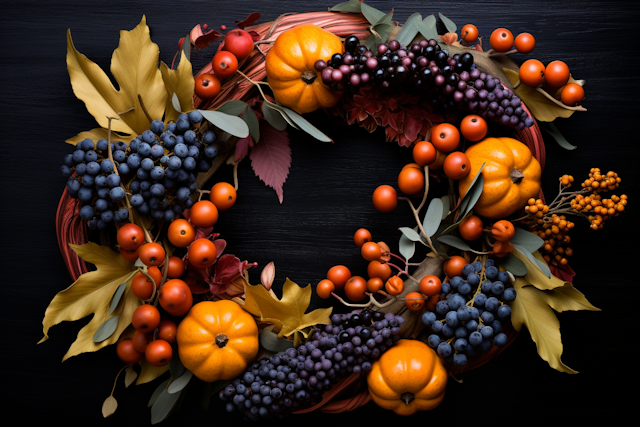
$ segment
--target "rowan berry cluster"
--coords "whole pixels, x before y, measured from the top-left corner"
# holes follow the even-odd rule
[[[595,194],[605,191],[609,191],[617,189],[621,180],[616,172],[610,171],[606,174],[602,174],[600,168],[592,168],[587,179],[581,184],[583,188],[588,189]]]

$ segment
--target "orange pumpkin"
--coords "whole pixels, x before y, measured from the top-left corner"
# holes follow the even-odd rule
[[[395,346],[384,352],[380,358],[372,364],[372,368],[367,377],[367,382],[370,395],[375,403],[382,408],[392,410],[399,415],[411,415],[418,411],[431,410],[438,406],[443,399],[448,378],[448,374],[441,360],[437,355],[434,350],[421,341],[401,339],[397,342]]]
[[[195,304],[178,326],[177,337],[179,356],[184,366],[200,379],[207,382],[232,379],[242,373],[246,368],[247,364],[255,359],[259,350],[258,328],[254,318],[236,303],[229,300],[205,301]]]
[[[467,149],[465,153],[471,162],[471,171],[466,177],[459,181],[459,192],[462,198],[484,162],[484,168],[482,169],[483,187],[482,194],[473,208],[474,213],[487,218],[496,219],[504,218],[523,208],[529,198],[538,196],[540,188],[541,176],[541,168],[539,163],[526,145],[514,139],[504,137],[500,138],[487,138]]]
[[[332,90],[322,82],[321,75],[314,67],[316,61],[321,59],[328,62],[333,54],[344,52],[343,44],[337,36],[312,24],[303,24],[283,32],[276,40],[266,56],[265,63],[268,82],[272,89],[275,99],[283,105],[291,108],[300,114],[312,112],[320,108],[327,108],[336,104],[340,98],[341,94]]]

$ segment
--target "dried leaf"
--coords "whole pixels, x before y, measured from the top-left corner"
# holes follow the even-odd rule
[[[128,388],[135,381],[138,376],[138,374],[135,370],[132,365],[129,365],[125,370],[125,378],[124,380],[125,384],[125,388]]]
[[[190,33],[190,43],[195,46],[196,50],[200,50],[209,46],[209,44],[223,36],[217,31],[211,28],[208,32],[203,32],[200,23],[194,27]]]
[[[132,264],[127,261],[119,254],[106,247],[101,246],[94,243],[89,243],[82,245],[69,245],[83,261],[96,265],[96,270],[82,274],[71,286],[57,294],[51,302],[45,313],[43,321],[43,328],[44,336],[40,342],[47,341],[49,328],[63,321],[72,321],[81,319],[93,313],[91,321],[80,330],[76,340],[69,349],[62,361],[80,353],[97,351],[107,345],[115,343],[121,334],[131,322],[132,314],[141,302],[128,290],[134,269]],[[97,330],[108,319],[109,303],[116,290],[123,282],[127,282],[127,290],[124,302],[114,312],[119,318],[116,329],[110,337],[98,343],[94,342],[93,338]]]
[[[238,28],[243,29],[248,26],[250,26],[254,24],[260,19],[261,15],[261,14],[257,12],[252,12],[248,17],[241,21],[235,21],[235,25],[236,24]]]
[[[569,150],[575,150],[577,147],[569,143],[556,126],[552,123],[541,123],[540,128],[550,134],[559,145],[563,148]]]
[[[542,290],[552,290],[564,286],[566,282],[552,275],[549,277],[544,274],[540,269],[537,262],[540,262],[546,264],[540,253],[536,251],[531,255],[536,261],[535,265],[532,260],[520,251],[514,250],[511,254],[516,258],[523,262],[528,272],[526,276],[529,278],[531,284]]]
[[[102,410],[102,414],[104,418],[106,418],[113,414],[116,410],[118,405],[116,400],[111,394],[103,403]]]
[[[320,308],[305,314],[310,302],[312,290],[310,285],[302,288],[287,278],[283,286],[281,299],[274,298],[270,292],[263,285],[247,286],[246,291],[246,297],[244,301],[239,300],[244,309],[255,316],[259,317],[261,321],[269,322],[274,324],[274,331],[278,333],[279,337],[287,337],[309,326],[321,324],[329,324],[332,308]]]
[[[514,244],[513,247],[513,251],[514,255],[521,255],[529,261],[531,264],[526,266],[529,271],[529,267],[535,267],[535,269],[541,272],[546,277],[551,280],[552,276],[550,270],[546,262],[536,257],[524,247]]]
[[[108,139],[108,130],[101,128],[97,128],[90,130],[81,132],[75,136],[66,140],[67,143],[75,145],[85,139],[91,139],[92,141],[96,141],[100,139]],[[116,134],[112,132],[111,137],[112,142],[122,141],[128,144],[135,136],[129,135],[124,135]]]
[[[457,42],[457,33],[453,32],[449,32],[444,35],[440,36],[439,37],[441,41],[448,45],[452,45],[453,43]]]
[[[161,367],[156,367],[151,365],[143,358],[139,363],[141,367],[141,371],[139,376],[136,382],[136,385],[144,384],[152,381],[156,379],[162,375],[169,370],[169,364]]]
[[[269,262],[263,269],[261,273],[261,283],[267,290],[271,289],[273,282],[275,278],[275,266],[274,262]]]
[[[167,96],[165,119],[165,123],[172,121],[176,121],[181,112],[188,112],[193,110],[194,78],[192,72],[192,65],[182,51],[180,61],[176,69],[172,70],[163,62],[159,65]],[[173,104],[173,97],[175,93],[180,105],[180,112]]]
[[[554,278],[562,284],[549,290],[540,290],[548,287],[547,278],[537,273],[537,269],[529,268],[529,272],[525,277],[516,278],[514,286],[517,293],[517,297],[512,306],[512,315],[511,320],[515,329],[520,331],[522,324],[526,326],[537,347],[539,355],[553,368],[559,371],[569,373],[578,373],[567,366],[559,359],[563,350],[559,327],[559,322],[553,310],[560,312],[570,310],[584,310],[599,311],[599,309],[590,304],[586,299],[583,294],[576,290],[570,283]]]
[[[108,128],[108,117],[115,117],[121,119],[112,121],[112,130],[131,135],[137,135],[150,128],[150,122],[140,105],[138,95],[142,98],[144,105],[152,120],[162,118],[165,109],[166,95],[161,74],[158,68],[159,47],[150,38],[144,15],[140,24],[130,31],[121,31],[119,45],[113,53],[111,64],[111,72],[118,84],[120,89],[115,89],[109,78],[99,66],[77,51],[73,44],[70,29],[67,33],[67,65],[73,90],[76,97],[84,102],[90,114],[92,114],[101,127]]]
[[[278,131],[267,123],[262,122],[260,127],[262,134],[262,141],[253,147],[250,154],[251,164],[255,174],[268,186],[275,190],[281,204],[283,201],[283,186],[287,178],[291,164],[291,152],[288,135],[286,131]]]
[[[526,105],[537,120],[543,122],[551,122],[559,117],[566,118],[570,117],[575,111],[571,110],[559,106],[539,92],[534,88],[521,84],[516,90],[518,96]],[[514,86],[519,79],[518,72],[504,67],[503,72]]]

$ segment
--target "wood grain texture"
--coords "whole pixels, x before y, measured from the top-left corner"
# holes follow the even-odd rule
[[[459,423],[486,420],[525,424],[587,421],[598,414],[607,414],[609,420],[623,420],[632,411],[629,379],[633,382],[637,345],[633,326],[637,268],[631,240],[636,234],[638,182],[638,58],[635,46],[640,10],[635,3],[620,1],[429,1],[368,1],[382,11],[395,10],[394,17],[402,23],[412,12],[444,14],[458,24],[475,23],[486,40],[496,26],[533,33],[538,43],[532,56],[514,55],[516,62],[534,56],[545,63],[557,59],[565,60],[577,78],[586,79],[586,111],[556,124],[577,150],[568,152],[547,140],[548,159],[542,187],[547,194],[555,194],[558,176],[569,172],[580,182],[592,167],[617,171],[623,178],[621,191],[631,196],[627,211],[596,233],[580,221],[572,233],[575,254],[572,265],[577,274],[575,284],[600,311],[559,313],[564,346],[563,362],[581,373],[572,376],[554,371],[538,356],[526,330],[508,349],[486,365],[450,381],[444,402],[436,410],[402,419],[371,404],[343,415],[314,414],[283,419],[283,426],[304,423]],[[70,28],[77,49],[107,71],[112,52],[118,45],[118,31],[135,27],[144,13],[163,62],[171,62],[179,41],[196,23],[208,23],[211,27],[228,26],[258,10],[264,23],[284,13],[325,10],[334,4],[314,1],[115,1],[107,2],[65,1],[22,1],[2,2],[0,96],[3,140],[0,162],[3,288],[1,353],[5,388],[3,408],[23,422],[67,421],[71,425],[101,422],[106,425],[147,425],[151,419],[146,404],[157,384],[124,389],[121,377],[114,393],[120,405],[115,414],[103,422],[100,409],[121,366],[112,348],[77,356],[61,364],[61,358],[86,320],[54,326],[46,343],[35,346],[42,336],[41,319],[55,293],[71,284],[57,246],[54,224],[56,207],[65,182],[58,170],[69,147],[62,141],[95,125],[82,103],[73,96],[66,68],[66,30]],[[310,120],[335,140],[334,144],[321,143],[297,131],[290,130],[293,163],[284,190],[284,202],[279,204],[275,193],[256,178],[247,160],[239,168],[240,190],[237,205],[219,218],[218,230],[228,242],[228,251],[262,266],[273,260],[276,266],[276,284],[288,277],[299,284],[317,283],[334,264],[347,264],[355,274],[365,274],[366,267],[352,241],[352,233],[362,225],[397,251],[398,227],[412,225],[409,209],[402,205],[393,214],[381,215],[370,204],[372,189],[383,183],[394,184],[399,169],[412,158],[408,150],[386,142],[382,130],[369,134],[360,128],[341,126],[322,112],[311,114]],[[238,422],[237,414],[227,414],[216,398],[207,412],[200,408],[200,396],[190,391],[180,408],[163,425]],[[196,54],[194,70],[209,62],[213,47]],[[214,180],[232,181],[230,167],[223,167]],[[327,306],[326,301],[312,300],[315,306]],[[259,269],[250,273],[255,282],[259,276]]]

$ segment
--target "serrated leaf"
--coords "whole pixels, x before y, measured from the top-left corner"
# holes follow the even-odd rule
[[[424,218],[423,221],[423,227],[428,237],[432,237],[437,231],[443,218],[443,212],[444,208],[442,200],[438,198],[434,198],[430,203]]]
[[[563,148],[567,150],[575,150],[577,147],[569,143],[553,123],[541,123],[540,128],[544,130],[551,135],[558,144]]]
[[[559,106],[532,87],[521,84],[516,90],[517,95],[525,104],[537,120],[543,122],[551,122],[559,117],[566,118],[570,117],[575,111],[571,110]],[[503,71],[513,86],[519,81],[519,72],[507,68],[503,68]]]
[[[404,257],[407,262],[412,258],[415,252],[415,242],[411,240],[403,233],[402,233],[399,240],[399,250],[400,254]]]
[[[284,131],[287,127],[287,123],[282,113],[278,110],[273,108],[267,103],[263,102],[262,106],[262,110],[264,117],[271,126],[280,131]]]
[[[286,131],[278,131],[268,124],[263,122],[261,127],[263,138],[261,142],[253,147],[250,153],[251,164],[255,174],[268,186],[275,190],[281,204],[283,201],[283,186],[288,176],[291,163],[291,152],[288,135]]]
[[[444,244],[465,251],[470,251],[471,249],[469,245],[458,237],[450,235],[444,235],[437,237],[437,240]]]
[[[421,241],[421,236],[416,231],[411,228],[405,227],[400,227],[399,229],[402,233],[405,236],[410,240],[414,242]]]
[[[140,303],[133,293],[127,292],[124,303],[118,306],[114,313],[119,316],[117,327],[113,334],[107,339],[98,343],[94,342],[93,338],[97,330],[108,318],[109,305],[107,303],[121,284],[126,281],[128,289],[135,270],[132,265],[119,254],[106,247],[101,246],[94,243],[89,243],[82,245],[69,245],[83,261],[96,265],[96,270],[85,273],[78,278],[70,287],[60,292],[54,297],[46,311],[43,321],[43,330],[44,336],[40,342],[47,341],[49,328],[63,321],[72,321],[81,319],[93,313],[91,321],[80,330],[76,339],[64,356],[63,361],[75,355],[85,352],[92,352],[111,344],[115,343],[120,335],[131,322],[132,314]]]
[[[527,268],[523,262],[519,259],[515,257],[512,253],[510,253],[503,259],[502,264],[506,270],[510,272],[515,276],[525,276],[528,272]]]
[[[128,388],[135,381],[138,376],[138,374],[133,367],[133,365],[129,365],[125,370],[125,377],[124,381],[125,385],[125,388]]]
[[[101,325],[98,328],[94,334],[93,339],[94,343],[99,343],[107,339],[112,336],[116,329],[118,325],[119,316],[117,315],[112,317],[107,320]]]
[[[446,28],[448,32],[452,33],[456,33],[457,31],[457,27],[455,23],[450,19],[445,16],[441,13],[439,13],[440,20],[442,21]]]
[[[276,353],[282,352],[294,346],[294,341],[278,337],[278,335],[272,331],[273,325],[263,329],[259,336],[260,344],[262,347],[271,352]]]
[[[164,119],[165,123],[176,121],[180,113],[193,110],[193,98],[195,81],[193,76],[192,65],[182,51],[180,61],[176,69],[172,70],[163,62],[160,64],[160,68],[167,95],[167,104],[165,108],[165,115]]]
[[[232,100],[226,102],[216,109],[216,111],[231,115],[238,116],[244,112],[247,109],[248,105],[247,103],[239,100]]]
[[[421,33],[426,39],[430,39],[439,40],[437,29],[437,23],[436,19],[434,15],[429,15],[423,19],[424,29],[425,33]]]
[[[274,298],[262,285],[247,286],[245,290],[246,296],[244,301],[238,300],[244,309],[255,316],[259,317],[261,321],[269,322],[274,324],[274,331],[278,333],[278,337],[290,336],[296,332],[310,326],[330,323],[330,315],[333,308],[321,308],[305,313],[309,306],[312,290],[312,286],[301,287],[287,278],[283,286],[281,299]]]
[[[177,393],[183,390],[189,383],[193,377],[193,373],[189,370],[185,370],[185,372],[179,377],[175,379],[171,382],[167,388],[167,392],[171,394]]]
[[[330,8],[330,11],[337,12],[346,12],[359,13],[361,10],[362,1],[358,0],[351,0],[341,3]]]
[[[365,3],[361,3],[360,11],[363,15],[369,22],[372,25],[376,25],[385,15],[385,13]]]
[[[182,393],[182,391],[172,394],[170,394],[166,389],[162,391],[153,404],[151,408],[151,423],[156,424],[161,422],[166,419],[173,409],[178,401],[179,398]]]
[[[255,113],[252,108],[248,108],[242,116],[242,118],[245,122],[249,128],[249,132],[255,143],[258,143],[260,139],[260,133],[259,122]]]
[[[111,61],[111,72],[118,84],[119,88],[115,88],[109,78],[99,66],[77,51],[73,44],[70,31],[67,32],[67,66],[73,91],[77,98],[84,102],[89,112],[102,128],[108,128],[108,117],[120,118],[111,122],[112,130],[131,135],[137,135],[150,128],[150,122],[140,105],[138,94],[142,98],[146,109],[152,119],[161,119],[165,110],[166,94],[161,74],[158,68],[159,47],[150,40],[149,28],[146,24],[146,17],[142,17],[140,24],[130,31],[121,31],[119,45],[114,51]]]
[[[415,38],[419,31],[417,23],[418,21],[422,24],[422,16],[419,12],[415,12],[407,19],[401,29],[396,38],[398,42],[406,46]]]
[[[239,117],[223,113],[218,111],[206,110],[197,110],[202,114],[205,119],[221,130],[239,138],[246,138],[249,134],[249,128],[245,121]]]
[[[108,314],[110,315],[113,313],[121,299],[123,294],[126,289],[126,282],[120,285],[117,289],[112,298]]]
[[[518,227],[515,227],[515,233],[511,240],[511,244],[517,245],[525,249],[531,253],[536,251],[544,244],[544,240],[537,235]]]
[[[537,269],[549,279],[552,277],[551,272],[548,266],[544,260],[537,259],[534,255],[525,248],[521,246],[514,244],[513,249],[514,255],[520,254],[530,261],[531,265]],[[528,270],[531,268],[527,265]]]
[[[294,111],[288,108],[283,106],[279,106],[282,110],[294,123],[298,125],[301,130],[307,133],[317,139],[324,142],[333,142],[332,139],[319,130],[309,122],[300,115]]]
[[[102,414],[104,418],[106,418],[113,414],[116,410],[118,405],[116,400],[111,394],[103,403],[102,410]]]

